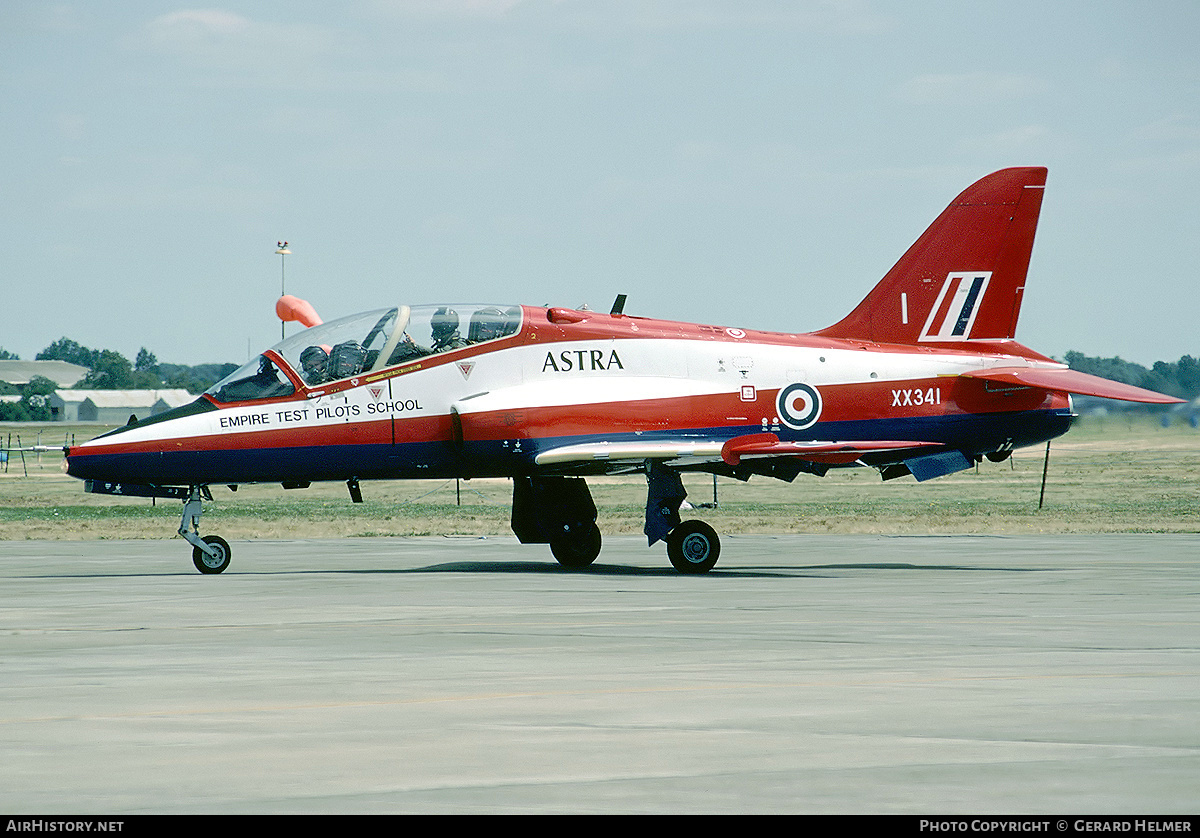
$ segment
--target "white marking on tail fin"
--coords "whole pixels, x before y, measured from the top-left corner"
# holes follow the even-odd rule
[[[992,272],[988,271],[961,271],[949,273],[930,312],[918,341],[934,341],[941,342],[969,340],[973,324],[981,306]]]

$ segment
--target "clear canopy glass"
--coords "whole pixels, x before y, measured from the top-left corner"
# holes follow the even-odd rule
[[[400,306],[352,315],[302,330],[272,348],[308,388],[407,363],[424,356],[454,351],[518,333],[522,320],[522,308],[487,305],[446,305]],[[291,395],[295,389],[287,375],[268,357],[262,354],[205,391],[218,402],[226,403]]]

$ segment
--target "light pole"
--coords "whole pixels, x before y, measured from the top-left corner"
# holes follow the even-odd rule
[[[284,241],[278,241],[276,253],[281,256],[281,297],[285,296],[285,262],[286,258],[291,252],[288,248],[288,242]],[[286,326],[285,322],[281,320],[281,340],[285,337],[285,330]]]

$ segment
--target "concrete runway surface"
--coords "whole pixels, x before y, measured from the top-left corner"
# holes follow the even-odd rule
[[[222,576],[200,576],[183,541],[0,542],[0,809],[35,814],[234,813],[638,813],[1195,814],[1200,807],[1200,536],[897,537],[815,536],[727,536],[718,568],[704,577],[681,577],[639,537],[612,537],[589,572],[561,571],[543,546],[519,546],[513,538],[425,538],[234,542],[232,567]]]

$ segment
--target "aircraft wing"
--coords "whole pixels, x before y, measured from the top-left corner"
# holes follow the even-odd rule
[[[1067,393],[1151,404],[1176,404],[1184,401],[1164,394],[1064,368],[1018,367],[998,367],[962,373],[964,377],[1023,387],[1030,387]]]
[[[537,465],[554,465],[570,463],[636,461],[651,459],[693,459],[715,461],[720,460],[735,466],[744,458],[789,457],[817,463],[840,464],[853,462],[867,454],[891,451],[941,447],[941,443],[922,441],[877,441],[855,442],[819,441],[783,442],[773,433],[744,435],[724,442],[714,440],[625,442],[595,442],[564,446],[541,452],[536,458]]]

